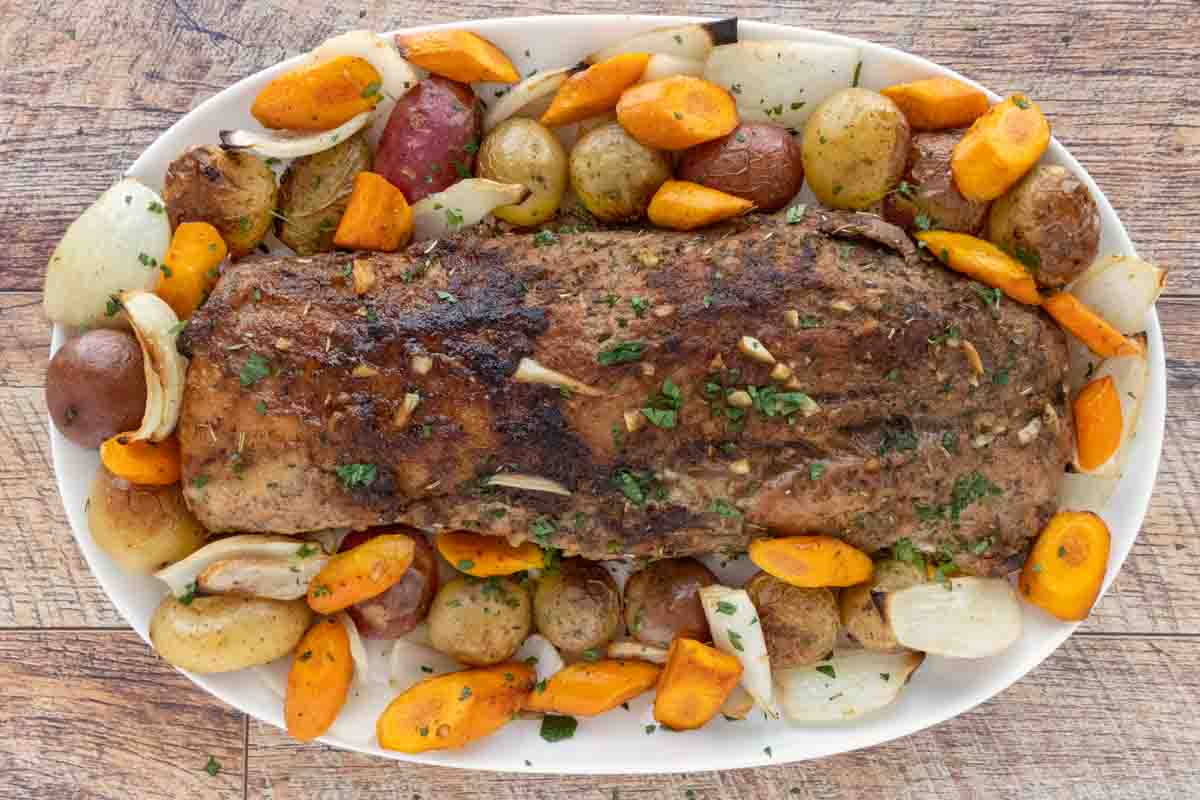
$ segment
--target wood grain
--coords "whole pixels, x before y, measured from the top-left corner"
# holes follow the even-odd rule
[[[300,14],[291,3],[217,0],[38,0],[0,5],[0,236],[7,247],[0,269],[0,519],[7,520],[0,567],[0,797],[27,798],[433,798],[956,798],[1061,798],[1135,800],[1194,797],[1200,773],[1200,692],[1193,667],[1200,655],[1200,476],[1200,233],[1192,218],[1200,203],[1200,75],[1194,67],[1200,4],[1187,0],[1028,0],[1022,3],[843,0],[835,3],[648,0],[638,11],[730,16],[822,28],[890,44],[956,68],[999,91],[1025,89],[1041,101],[1059,139],[1077,155],[1118,210],[1143,256],[1172,267],[1169,295],[1158,305],[1168,349],[1168,418],[1161,473],[1145,526],[1119,578],[1078,635],[1020,683],[981,708],[927,732],[874,749],[808,764],[703,775],[609,778],[523,777],[406,766],[297,743],[228,709],[165,665],[124,625],[83,563],[66,524],[50,465],[43,391],[49,332],[40,315],[39,291],[46,258],[68,223],[162,131],[199,102],[239,79],[342,30],[363,27],[383,30],[427,22],[542,13],[625,13],[629,6],[612,0],[542,0],[536,3],[410,0],[306,5]],[[214,779],[201,770],[211,753],[224,767]]]

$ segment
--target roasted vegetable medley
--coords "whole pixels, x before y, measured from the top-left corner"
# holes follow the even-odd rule
[[[181,152],[163,175],[161,192],[128,178],[108,190],[70,226],[47,266],[47,317],[78,332],[54,356],[47,379],[47,403],[56,428],[76,445],[101,452],[87,513],[93,541],[125,571],[158,576],[169,588],[149,626],[154,647],[171,664],[203,674],[255,668],[280,692],[288,732],[307,741],[332,730],[368,683],[390,687],[390,703],[374,710],[378,745],[407,753],[466,746],[519,718],[538,717],[547,742],[569,737],[578,718],[606,713],[653,692],[653,724],[681,731],[745,718],[754,710],[800,722],[830,722],[873,712],[894,701],[926,656],[977,659],[1000,653],[1020,636],[1023,600],[1062,620],[1084,620],[1099,594],[1108,568],[1109,532],[1100,515],[1121,474],[1147,385],[1146,316],[1165,284],[1165,270],[1133,258],[1100,255],[1101,219],[1087,182],[1065,167],[1044,162],[1051,125],[1033,98],[1017,91],[997,103],[975,87],[943,76],[868,89],[871,71],[855,48],[793,41],[739,41],[736,19],[643,32],[571,64],[522,77],[503,50],[470,30],[443,30],[388,38],[359,30],[330,39],[262,88],[250,109],[261,129],[221,131],[218,141]],[[400,525],[288,535],[210,535],[196,519],[181,486],[181,454],[176,432],[189,364],[175,340],[216,287],[228,262],[266,252],[311,256],[336,250],[389,252],[467,231],[526,231],[540,247],[580,227],[629,226],[691,231],[771,213],[794,225],[812,204],[879,216],[911,236],[928,270],[947,268],[971,281],[985,308],[1016,302],[1053,318],[1070,337],[1069,420],[1048,411],[1016,432],[1024,444],[1046,426],[1072,426],[1075,452],[1053,516],[1008,578],[964,569],[959,552],[986,553],[989,531],[962,531],[959,549],[924,550],[906,539],[881,552],[865,553],[828,531],[760,531],[746,552],[707,558],[585,560],[546,546],[537,531],[517,544],[477,532]],[[708,402],[733,419],[751,409],[785,417],[819,408],[792,383],[798,363],[745,336],[738,352],[770,367],[774,384],[747,392],[713,382]],[[966,505],[998,501],[979,472],[957,484],[947,505],[915,510],[956,526]],[[626,415],[627,429],[674,426],[679,388],[666,379],[660,396]],[[515,379],[553,385],[566,396],[603,393],[526,359]],[[951,327],[929,345],[960,350],[967,369],[983,374],[974,346]],[[367,260],[355,261],[342,278],[358,298],[381,280]],[[567,489],[541,477],[509,474],[495,484],[561,496]],[[339,465],[336,478],[349,490],[374,484],[374,464]],[[270,375],[272,364],[249,353],[239,378],[246,387]],[[655,482],[627,470],[624,497],[641,505]],[[993,420],[960,445],[983,448],[1010,423]],[[403,428],[423,399],[410,389],[393,422]],[[756,568],[737,581],[716,574],[729,561]],[[749,510],[715,498],[712,511],[737,520]],[[627,343],[607,351],[613,364],[638,360]],[[435,357],[413,351],[412,372],[428,373]],[[670,316],[634,297],[630,314]],[[879,450],[915,450],[900,432]],[[785,323],[799,330],[818,324],[791,312]],[[835,466],[814,461],[806,470],[813,481]]]

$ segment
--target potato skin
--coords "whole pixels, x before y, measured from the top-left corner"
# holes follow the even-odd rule
[[[907,119],[893,101],[875,92],[860,88],[848,88],[833,94],[819,105],[807,120],[801,145],[803,165],[807,181],[819,201],[828,207],[847,210],[861,210],[882,199],[899,181],[907,162],[911,132]]]
[[[66,342],[51,359],[46,375],[46,400],[50,415],[59,431],[77,445],[90,449],[98,448],[109,437],[139,428],[146,404],[146,387],[142,350],[132,334],[122,331],[101,329],[90,331]]]
[[[596,128],[580,138],[571,151],[569,165],[571,186],[590,213],[603,222],[631,222],[643,218],[655,192],[671,175],[671,165],[665,153],[644,146],[629,136],[619,124],[613,123]]]
[[[717,583],[716,576],[700,562],[692,558],[661,559],[631,576],[625,586],[625,619],[627,627],[634,638],[646,644],[666,648],[677,637],[684,637],[706,642],[711,639],[711,633],[699,596],[699,589]]]
[[[799,191],[803,183],[804,171],[800,146],[785,127],[771,123],[751,122],[742,124],[727,136],[691,148],[683,152],[677,167],[677,179],[697,183],[753,202],[759,211],[774,211],[784,207]]]
[[[168,593],[152,617],[149,629],[151,642],[160,656],[173,665],[199,673],[227,672],[268,663],[288,654],[300,640],[311,622],[313,615],[304,599],[288,601],[227,595],[195,597],[186,605]]]
[[[340,551],[346,551],[380,534],[402,533],[410,536],[415,544],[413,559],[403,578],[382,594],[350,606],[346,609],[362,637],[370,639],[396,639],[411,631],[427,616],[439,583],[437,563],[433,548],[424,534],[407,526],[397,525],[349,534],[340,545]]]
[[[118,477],[101,465],[93,482],[87,505],[89,528],[93,541],[125,571],[140,574],[150,574],[189,555],[205,544],[208,534],[185,504],[179,484],[164,486],[136,485]]]
[[[275,219],[276,233],[281,241],[301,256],[332,251],[334,234],[348,204],[357,173],[371,168],[371,152],[364,133],[359,132],[326,151],[296,159],[289,165],[281,180],[278,199],[280,217]]]
[[[621,619],[621,598],[616,584],[608,571],[598,564],[579,558],[570,558],[562,561],[556,574],[544,575],[539,581],[533,596],[533,615],[537,630],[560,650],[573,654],[579,654],[586,650],[604,646],[616,636]]]
[[[952,152],[963,131],[915,133],[910,144],[907,166],[903,179],[912,187],[910,197],[892,191],[883,199],[882,215],[887,221],[911,231],[917,229],[915,224],[918,214],[925,214],[935,228],[975,235],[980,230],[987,215],[990,205],[988,201],[972,201],[962,195],[954,183],[950,165]]]
[[[402,191],[410,206],[429,195],[442,191],[462,178],[470,176],[475,157],[474,148],[479,142],[482,115],[477,97],[469,86],[436,76],[432,76],[419,82],[396,103],[377,147],[373,169]]]
[[[509,578],[480,579],[465,577],[455,579],[444,585],[436,595],[428,618],[429,634],[433,647],[465,664],[476,666],[487,666],[505,661],[513,655],[530,632],[532,625],[531,604],[528,591],[523,585]]]
[[[1086,186],[1064,166],[1037,166],[1006,194],[993,203],[989,216],[987,238],[996,245],[1013,254],[1032,270],[1040,286],[1057,287],[1067,284],[1089,267],[1096,258],[1100,237],[1100,221],[1098,209]]]
[[[808,665],[824,659],[833,651],[839,628],[839,611],[834,595],[828,588],[803,588],[793,586],[760,571],[745,586],[757,610],[772,668],[783,668]]]
[[[495,216],[516,226],[533,226],[551,219],[557,212],[567,185],[568,175],[567,154],[554,133],[533,119],[512,118],[502,123],[485,138],[479,150],[476,175],[503,183],[520,183],[530,189],[530,195],[520,204],[498,207],[494,211]]]
[[[270,230],[277,198],[276,176],[262,159],[246,151],[227,151],[215,145],[198,145],[186,151],[167,167],[163,194],[172,228],[183,222],[196,221],[208,222],[218,229],[232,257],[244,256],[252,252]]]
[[[893,651],[901,648],[875,601],[874,594],[882,592],[894,592],[925,582],[925,578],[919,569],[911,564],[892,559],[876,562],[873,580],[841,590],[839,598],[839,609],[841,622],[848,634],[866,649],[876,651]]]

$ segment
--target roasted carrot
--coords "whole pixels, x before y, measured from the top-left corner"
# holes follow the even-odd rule
[[[307,595],[308,604],[313,610],[323,614],[332,614],[358,602],[381,594],[402,578],[413,560],[415,547],[411,537],[401,534],[384,534],[370,539],[346,551],[334,555],[311,581]]]
[[[699,184],[685,181],[668,180],[657,190],[648,208],[648,218],[655,226],[682,231],[687,231],[706,226],[749,212],[754,206],[753,202]]]
[[[750,543],[749,552],[751,560],[765,572],[791,585],[807,588],[851,586],[869,580],[873,574],[873,563],[869,556],[846,542],[830,536],[792,536],[788,537],[756,539]]]
[[[944,231],[921,231],[916,234],[916,238],[927,246],[931,252],[952,269],[990,286],[1000,289],[1013,299],[1029,305],[1038,305],[1041,301],[1034,278],[1020,263],[991,243],[966,234]]]
[[[140,441],[129,441],[126,433],[105,440],[100,449],[100,455],[103,465],[113,474],[135,484],[148,485],[169,485],[179,482],[181,475],[181,457],[178,439],[173,435],[160,442]]]
[[[163,276],[158,285],[156,292],[174,311],[181,320],[186,320],[201,306],[216,283],[219,276],[218,267],[227,255],[227,247],[216,228],[205,222],[183,222],[175,230],[161,268]]]
[[[1110,533],[1102,519],[1093,513],[1064,511],[1056,514],[1040,534],[1028,557],[1021,574],[1019,584],[1022,593],[1029,601],[1062,620],[1077,621],[1087,617],[1099,594],[1107,568],[1110,546]]]
[[[612,110],[625,90],[639,79],[650,57],[648,53],[626,53],[608,59],[570,76],[557,91],[549,107],[539,120],[543,125],[554,127],[584,120]]]
[[[364,171],[357,174],[349,202],[335,233],[334,242],[338,247],[360,250],[394,251],[406,244],[412,234],[414,224],[412,211],[402,191],[379,174]]]
[[[417,753],[433,750],[457,748],[493,733],[512,719],[525,703],[533,687],[534,675],[532,667],[524,663],[509,662],[488,667],[469,669],[431,678],[416,684],[395,698],[380,716],[375,726],[381,748],[408,753]]]
[[[616,107],[619,124],[634,138],[646,146],[664,150],[681,150],[730,134],[737,126],[739,121],[735,102],[730,94],[720,86],[697,77],[680,75],[640,84],[623,93]]]
[[[1049,145],[1050,126],[1037,105],[1023,94],[1016,94],[997,104],[976,120],[955,147],[951,160],[951,168],[955,184],[960,192],[970,200],[989,201],[1001,196],[1035,165]]]
[[[943,76],[895,85],[884,89],[880,92],[897,104],[905,115],[912,129],[918,131],[934,131],[962,127],[970,124],[987,112],[989,105],[987,96],[982,92],[954,79]]]
[[[743,669],[742,664],[734,657],[692,639],[676,638],[670,646],[667,662],[659,678],[654,707],[654,716],[657,721],[673,730],[688,730],[701,727],[715,716],[739,682]]]
[[[463,83],[482,81],[514,83],[520,80],[520,75],[508,57],[490,41],[470,31],[458,30],[440,30],[405,36],[397,36],[397,43],[403,56],[413,63],[435,74]]]
[[[1059,292],[1043,300],[1043,307],[1063,328],[1086,345],[1091,351],[1103,357],[1135,355],[1142,351],[1137,343],[1126,337],[1069,292]]]
[[[288,72],[273,80],[255,97],[250,113],[266,128],[314,131],[329,130],[374,107],[381,99],[381,76],[369,62],[361,58],[345,56]]]
[[[343,624],[337,619],[330,617],[319,621],[308,630],[296,647],[288,677],[285,704],[285,720],[288,733],[295,738],[304,741],[315,739],[325,733],[335,720],[346,701],[353,676],[354,667],[348,634]]]
[[[478,577],[485,577],[509,575],[525,570],[542,567],[545,563],[545,553],[535,544],[529,541],[515,547],[502,538],[464,531],[452,531],[437,535],[436,542],[437,550],[450,564],[460,571]]]
[[[613,709],[654,687],[662,670],[659,666],[642,661],[624,660],[603,660],[594,662],[583,661],[567,666],[553,675],[544,686],[531,693],[525,704],[527,710],[584,716],[596,715]]]
[[[1116,452],[1122,442],[1123,426],[1121,403],[1114,381],[1111,375],[1089,382],[1078,394],[1073,402],[1073,411],[1076,433],[1078,464],[1084,470],[1095,470],[1107,462]]]

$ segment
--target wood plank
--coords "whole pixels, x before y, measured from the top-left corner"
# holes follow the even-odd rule
[[[0,715],[0,798],[128,798],[173,800],[186,797],[232,800],[243,797],[245,718],[194,685],[162,661],[132,632],[6,632],[0,632],[0,694],[4,699],[4,711]],[[216,776],[204,771],[211,755],[220,765]]]
[[[398,797],[513,798],[715,798],[742,797],[769,800],[906,797],[954,800],[969,798],[1097,798],[1131,800],[1192,797],[1200,748],[1200,680],[1192,666],[1200,654],[1199,639],[1078,636],[1016,686],[975,710],[931,730],[871,749],[808,763],[729,772],[620,777],[521,777],[398,764],[293,741],[274,727],[250,721],[248,800],[295,800],[316,796],[330,800],[391,800]]]

